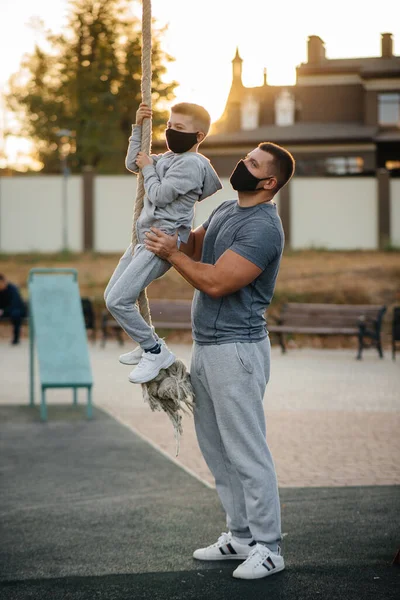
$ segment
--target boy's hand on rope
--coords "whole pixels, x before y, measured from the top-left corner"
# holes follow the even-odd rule
[[[152,110],[147,104],[143,103],[141,103],[137,111],[136,116],[136,125],[141,126],[143,122],[143,119],[148,118],[152,118]]]
[[[179,251],[177,246],[178,234],[171,236],[154,227],[152,227],[150,232],[146,232],[146,237],[145,244],[146,248],[164,260],[168,260],[175,253]]]
[[[145,153],[140,151],[137,155],[137,156],[135,161],[138,167],[142,169],[145,166],[154,164],[153,163],[153,159],[150,157]]]

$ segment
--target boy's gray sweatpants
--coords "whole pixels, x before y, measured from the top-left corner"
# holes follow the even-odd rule
[[[191,367],[191,379],[196,398],[194,415],[197,437],[201,451],[215,479],[217,491],[227,516],[227,525],[234,536],[254,539],[265,544],[273,551],[277,550],[281,538],[280,505],[276,474],[272,457],[267,444],[263,398],[270,373],[270,342],[267,338],[261,341],[250,343],[233,343],[214,345],[204,345],[194,344]]]
[[[152,348],[157,342],[157,337],[152,329],[145,321],[137,308],[136,301],[141,291],[145,288],[154,280],[165,274],[170,269],[170,264],[146,249],[143,244],[136,244],[133,257],[130,245],[121,258],[105,290],[104,297],[107,308],[127,334],[145,350]]]

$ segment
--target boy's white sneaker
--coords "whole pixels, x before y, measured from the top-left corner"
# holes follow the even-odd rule
[[[119,358],[119,362],[126,365],[131,365],[133,366],[139,364],[143,353],[141,346],[137,346],[135,349],[127,353],[121,354]],[[164,341],[159,338],[155,332],[154,326],[152,326],[152,331],[156,338],[157,342],[161,343]]]
[[[126,365],[135,365],[139,364],[141,358],[143,353],[143,349],[139,345],[138,347],[134,349],[134,350],[127,353],[122,354],[119,358],[119,362]]]
[[[153,380],[159,373],[161,369],[165,369],[171,366],[175,362],[176,358],[174,354],[168,349],[165,343],[161,343],[161,352],[157,354],[149,352],[143,352],[141,359],[136,368],[132,370],[129,376],[130,383],[144,383]]]
[[[279,553],[275,553],[269,550],[266,546],[257,543],[255,547],[251,551],[249,555],[245,561],[237,567],[233,573],[233,577],[243,579],[256,579],[263,578],[281,571],[285,568],[283,557]]]
[[[251,545],[247,544],[242,544],[233,538],[232,534],[230,533],[222,533],[217,542],[207,547],[195,550],[193,554],[193,558],[206,561],[221,560],[243,560],[248,557],[254,545],[253,541]]]

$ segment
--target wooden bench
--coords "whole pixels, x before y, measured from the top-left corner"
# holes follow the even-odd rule
[[[191,300],[178,300],[163,299],[159,300],[149,300],[152,323],[156,329],[170,329],[191,330]],[[120,344],[123,345],[123,340],[122,331],[119,325],[110,314],[107,310],[102,313],[102,345],[103,347],[111,333],[115,334]]]
[[[364,346],[365,339],[371,340],[371,344],[377,348],[380,357],[383,357],[381,338],[382,319],[386,311],[386,306],[376,305],[350,305],[295,303],[286,303],[283,308],[277,324],[268,325],[268,332],[278,334],[282,352],[286,352],[285,334],[335,335],[358,336],[358,350],[357,359],[361,359]]]

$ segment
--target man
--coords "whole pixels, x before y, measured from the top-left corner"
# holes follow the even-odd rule
[[[26,310],[24,301],[23,301],[16,285],[9,283],[4,275],[0,273],[0,317],[10,319],[13,326],[13,335],[12,344],[15,345],[19,343],[20,331],[23,319],[26,315]]]
[[[279,495],[274,464],[266,441],[265,418],[262,404],[270,368],[270,346],[264,314],[271,301],[279,268],[284,242],[282,226],[273,197],[292,177],[295,164],[292,155],[282,147],[269,142],[261,144],[236,165],[230,180],[233,188],[238,191],[238,200],[226,201],[215,209],[204,224],[192,232],[187,243],[176,248],[176,236],[169,236],[154,228],[147,235],[147,248],[168,261],[196,289],[192,309],[192,318],[194,345],[191,368],[191,378],[196,397],[195,424],[199,446],[216,482],[216,488],[227,516],[228,533],[223,533],[217,541],[209,547],[196,550],[193,555],[198,560],[244,559],[232,574],[235,578],[258,579],[285,569],[280,550],[281,532]]]

